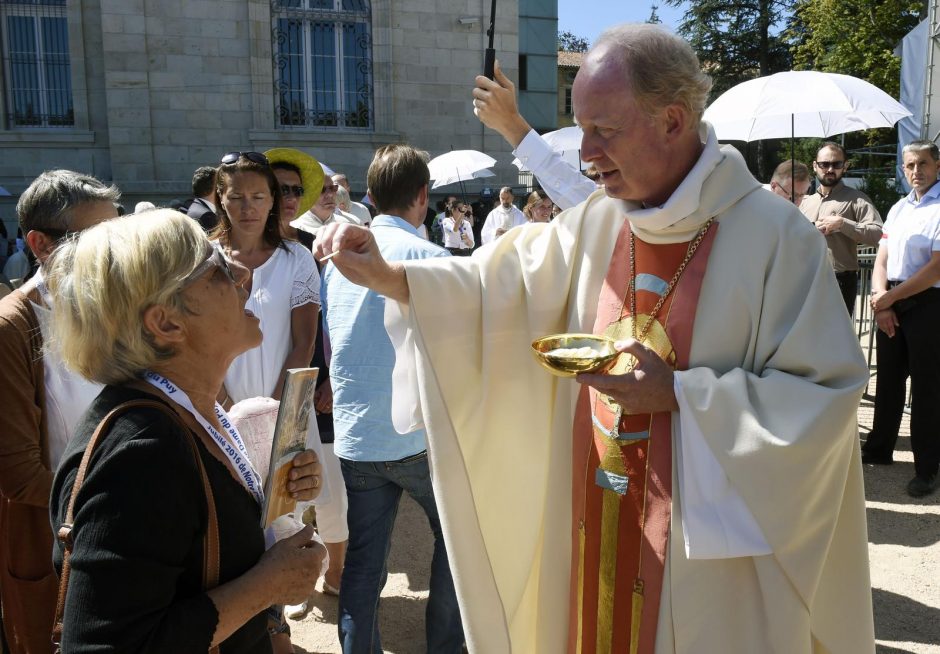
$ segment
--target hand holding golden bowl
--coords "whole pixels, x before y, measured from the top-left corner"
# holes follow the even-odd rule
[[[608,337],[588,334],[556,334],[543,337],[534,341],[532,345],[533,352],[540,364],[553,374],[560,377],[575,377],[578,373],[591,372],[603,372],[612,364],[619,354],[614,345],[614,341]]]

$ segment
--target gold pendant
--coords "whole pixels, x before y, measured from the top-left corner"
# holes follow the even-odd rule
[[[643,344],[654,351],[671,367],[675,367],[676,355],[672,344],[663,325],[657,320],[653,320],[646,336],[642,340]],[[634,321],[632,316],[626,316],[606,327],[603,334],[615,340],[626,340],[634,337]],[[636,364],[636,359],[630,354],[621,354],[606,373],[612,375],[621,375],[632,371]],[[620,407],[613,399],[606,395],[600,394],[601,401],[614,412],[618,412]],[[648,314],[641,313],[638,317],[638,324],[645,325],[649,318]]]

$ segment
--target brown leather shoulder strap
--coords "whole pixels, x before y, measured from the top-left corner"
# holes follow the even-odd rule
[[[218,523],[213,493],[196,443],[189,429],[169,406],[158,401],[141,399],[125,402],[112,409],[100,422],[88,443],[84,452],[72,489],[64,521],[58,529],[57,537],[64,547],[63,559],[52,639],[59,652],[63,627],[63,617],[70,572],[70,556],[73,545],[72,534],[75,502],[88,470],[91,459],[102,437],[108,433],[111,425],[118,416],[134,408],[143,407],[157,409],[168,415],[181,426],[192,451],[202,481],[207,503],[207,527],[204,536],[204,547],[203,590],[210,590],[218,585],[219,575],[219,544]],[[209,652],[217,651],[216,647]]]

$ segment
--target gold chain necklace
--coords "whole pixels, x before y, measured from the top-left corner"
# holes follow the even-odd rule
[[[630,235],[630,283],[629,288],[632,335],[635,340],[642,342],[646,337],[660,310],[675,287],[688,264],[691,260],[716,217],[712,217],[704,224],[695,237],[690,243],[686,254],[666,288],[647,318],[639,335],[637,333],[636,290],[635,253],[636,249],[635,240],[635,235],[632,229]]]

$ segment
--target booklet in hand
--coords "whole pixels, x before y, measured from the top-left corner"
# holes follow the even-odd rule
[[[319,368],[297,368],[288,370],[284,384],[273,440],[264,490],[264,505],[262,509],[262,528],[267,528],[276,518],[294,511],[296,503],[287,490],[287,486],[293,459],[298,453],[306,449],[309,422],[314,408],[314,396]]]

